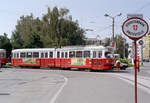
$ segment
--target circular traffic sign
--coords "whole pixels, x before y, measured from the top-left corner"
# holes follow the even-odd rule
[[[123,23],[122,28],[123,33],[131,39],[133,40],[137,40],[141,38],[148,33],[149,29],[148,23],[144,20],[140,18],[136,17],[133,17],[128,19]]]
[[[143,45],[144,41],[143,43],[143,40],[139,40],[141,41],[137,42],[141,45]]]

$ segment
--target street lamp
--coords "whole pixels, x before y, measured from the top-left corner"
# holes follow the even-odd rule
[[[113,52],[113,57],[114,55],[114,25],[115,19],[117,16],[121,16],[123,14],[120,13],[115,16],[114,17],[107,14],[103,15],[106,17],[108,17],[112,19],[112,40]]]

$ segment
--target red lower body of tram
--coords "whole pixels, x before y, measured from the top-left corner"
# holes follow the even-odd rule
[[[99,70],[113,69],[114,67],[114,60],[109,58],[110,59],[98,59],[82,58],[68,58],[70,59],[63,58],[59,58],[55,59],[53,58],[49,59],[51,58],[22,58],[16,59],[18,58],[12,58],[11,61],[12,66],[29,67],[51,67],[68,68],[85,68]]]
[[[6,63],[6,58],[0,58],[0,66],[7,64]]]

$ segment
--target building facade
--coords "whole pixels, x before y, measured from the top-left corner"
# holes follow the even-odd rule
[[[143,54],[143,59],[149,59],[150,57],[150,33],[148,34],[143,38],[144,40],[142,41],[144,41]]]

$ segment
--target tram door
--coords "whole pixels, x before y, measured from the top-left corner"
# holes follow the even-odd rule
[[[93,51],[93,55],[92,64],[92,69],[102,69],[102,63],[103,65],[102,60],[103,62],[102,57],[102,51]]]

